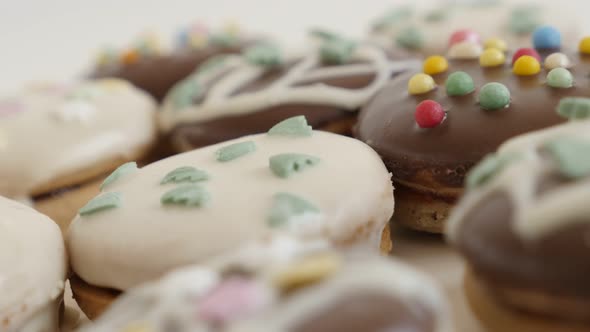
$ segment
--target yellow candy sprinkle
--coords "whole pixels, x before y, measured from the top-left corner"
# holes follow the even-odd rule
[[[579,52],[583,54],[590,54],[590,37],[586,37],[582,39],[579,44]]]
[[[525,55],[519,58],[513,65],[513,73],[517,75],[523,76],[534,75],[540,72],[540,64],[538,60],[531,56]]]
[[[433,55],[428,57],[423,64],[423,72],[429,75],[433,75],[445,72],[448,68],[448,63],[445,57],[437,55]]]
[[[223,30],[230,35],[235,36],[239,35],[240,30],[240,26],[236,21],[230,20],[232,21],[227,22]]]
[[[423,94],[433,90],[436,86],[434,79],[429,75],[420,73],[415,75],[409,80],[408,85],[408,92],[413,95]]]
[[[503,52],[507,51],[507,45],[505,41],[499,38],[488,38],[484,43],[484,49],[488,49],[492,48],[497,49]]]
[[[320,255],[310,256],[298,262],[296,262],[277,272],[272,278],[274,283],[281,289],[285,291],[289,291],[304,285],[317,282],[331,275],[340,269],[342,262],[339,256],[332,254],[322,254]]]
[[[202,48],[206,46],[208,41],[208,40],[207,36],[203,35],[193,34],[189,36],[189,42],[191,47],[196,48]]]
[[[120,331],[123,332],[150,332],[153,330],[146,325],[147,324],[135,322],[129,324],[124,328]]]
[[[98,82],[99,86],[106,90],[111,91],[123,91],[129,88],[129,84],[128,82],[121,79],[113,78],[107,78],[103,79],[100,79]]]
[[[557,68],[570,68],[571,66],[571,62],[568,57],[568,56],[563,53],[558,52],[550,55],[546,58],[544,63],[544,67],[549,70]]]
[[[493,67],[503,65],[505,62],[505,54],[501,50],[494,48],[487,48],[481,55],[479,59],[480,65],[483,67]]]
[[[121,55],[121,62],[127,65],[135,63],[139,60],[139,54],[137,51],[133,50],[128,50]]]

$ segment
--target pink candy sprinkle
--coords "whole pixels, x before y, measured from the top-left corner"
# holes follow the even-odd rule
[[[459,30],[453,33],[450,38],[449,41],[449,47],[453,46],[455,44],[466,41],[476,44],[481,44],[481,40],[479,34],[471,30],[465,29],[463,30]]]
[[[515,62],[521,57],[525,55],[531,56],[538,60],[537,61],[541,62],[541,58],[539,54],[535,49],[529,48],[519,48],[514,54],[512,60],[512,62],[513,66]]]
[[[211,322],[225,322],[251,313],[268,304],[270,300],[270,294],[262,287],[258,284],[250,280],[239,277],[231,277],[220,284],[201,300],[199,304],[198,313],[199,318]]]
[[[6,116],[18,113],[24,111],[24,106],[19,102],[15,100],[0,100],[0,116]]]

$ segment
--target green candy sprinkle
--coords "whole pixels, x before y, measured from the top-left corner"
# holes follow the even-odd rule
[[[118,192],[108,192],[99,195],[91,200],[83,207],[79,211],[80,216],[85,216],[111,209],[120,207],[122,203],[122,194]]]
[[[175,188],[169,191],[162,195],[161,200],[161,204],[166,205],[171,205],[192,206],[199,207],[204,205],[211,199],[209,192],[204,188],[198,185],[192,184],[186,184]]]
[[[306,200],[298,196],[288,193],[281,192],[274,195],[273,198],[273,203],[268,220],[268,224],[272,227],[278,227],[286,225],[292,217],[301,216],[305,214],[316,214],[320,213],[318,208]]]
[[[383,29],[392,26],[409,19],[414,15],[414,9],[410,6],[401,6],[401,7],[393,9],[389,11],[384,15],[373,23],[373,29]]]
[[[550,87],[559,88],[569,88],[573,86],[573,77],[571,73],[568,69],[564,68],[553,68],[547,75],[547,83]]]
[[[558,105],[557,109],[557,113],[563,117],[572,120],[576,120],[585,119],[590,117],[590,98],[576,97],[567,97],[561,99]]]
[[[572,138],[561,138],[552,141],[546,144],[545,147],[557,162],[560,174],[570,179],[577,179],[590,175],[590,142]]]
[[[206,60],[197,68],[196,73],[197,75],[201,75],[206,73],[214,69],[215,69],[225,63],[229,56],[226,54],[222,54],[220,55],[214,56]]]
[[[160,183],[161,184],[173,183],[190,182],[194,182],[205,181],[210,178],[208,173],[204,171],[191,166],[183,166],[185,167],[180,167],[166,174]]]
[[[100,187],[101,191],[108,186],[121,178],[137,171],[138,170],[137,163],[135,162],[129,162],[120,166],[111,173],[103,182]]]
[[[465,72],[461,71],[457,71],[449,75],[445,83],[446,91],[448,96],[461,96],[466,95],[474,91],[475,87],[474,82],[471,76]]]
[[[310,35],[311,35],[317,38],[325,41],[336,40],[342,40],[343,38],[337,34],[320,28],[314,28],[309,31]]]
[[[509,24],[509,28],[513,33],[518,34],[525,34],[532,33],[537,27],[541,25],[541,21],[539,16],[540,10],[539,6],[533,5],[525,5],[515,8],[512,12],[510,18]]]
[[[356,47],[356,43],[348,40],[338,38],[340,39],[335,39],[327,40],[321,45],[319,50],[321,59],[323,63],[329,64],[333,64],[337,65],[347,63],[352,58],[354,51]]]
[[[201,96],[203,92],[199,83],[195,77],[189,77],[175,85],[170,92],[173,104],[178,109],[183,109],[194,104],[196,102],[197,98]]]
[[[238,42],[238,38],[232,34],[226,33],[215,33],[211,35],[209,39],[212,44],[224,47],[228,47],[235,46]]]
[[[244,141],[246,142],[235,143],[224,147],[216,151],[216,157],[217,161],[224,162],[231,161],[235,159],[255,151],[256,147],[255,143],[251,141]]]
[[[298,137],[307,136],[311,136],[313,131],[312,127],[308,125],[305,116],[295,116],[282,121],[270,128],[267,133],[271,136],[289,136]]]
[[[493,154],[488,154],[483,160],[470,170],[466,177],[466,185],[468,189],[474,188],[480,186],[484,184],[493,178],[493,176],[503,169],[507,165],[517,159],[516,155],[512,154],[503,155]]]
[[[485,84],[480,90],[479,95],[479,103],[481,107],[485,110],[497,110],[505,107],[510,104],[510,92],[506,86],[500,83],[493,82]]]
[[[274,45],[266,44],[260,44],[248,48],[242,53],[245,59],[252,64],[264,67],[272,67],[280,65],[282,62],[282,57],[278,47]]]
[[[423,47],[424,41],[424,37],[421,31],[416,27],[409,27],[404,29],[400,32],[396,38],[396,43],[400,46],[409,49],[419,49]]]
[[[424,20],[427,22],[440,22],[448,19],[450,12],[450,10],[445,8],[439,8],[441,9],[436,9],[432,10],[425,15]]]
[[[289,153],[271,156],[269,160],[269,166],[273,173],[277,176],[281,178],[286,178],[290,177],[294,173],[301,172],[307,168],[315,165],[319,163],[320,159],[316,157],[308,155],[303,154]]]

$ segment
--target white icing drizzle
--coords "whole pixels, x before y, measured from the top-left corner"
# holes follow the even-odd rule
[[[224,63],[204,74],[197,71],[191,79],[206,82],[226,71],[232,70],[211,87],[204,99],[199,104],[179,109],[175,106],[170,94],[165,100],[160,115],[160,125],[164,131],[168,131],[180,123],[204,121],[213,118],[254,112],[283,104],[311,104],[330,105],[352,111],[357,110],[387,82],[392,73],[419,66],[419,62],[415,60],[391,61],[383,50],[370,44],[360,44],[354,51],[351,62],[367,62],[363,64],[354,63],[328,67],[321,67],[321,60],[317,52],[311,52],[304,57],[294,57],[285,63],[296,62],[285,75],[266,87],[258,91],[241,93],[231,96],[235,91],[261,77],[269,69],[251,64],[239,56],[229,56]],[[297,84],[332,78],[347,77],[375,73],[374,80],[365,87],[357,89],[349,89],[330,86],[322,83],[313,83],[297,86]]]
[[[465,217],[473,208],[486,200],[493,193],[506,193],[511,198],[515,213],[513,226],[516,234],[527,240],[536,240],[558,230],[576,223],[589,223],[590,207],[586,199],[590,196],[590,177],[573,181],[540,196],[536,192],[539,179],[548,173],[554,171],[547,161],[539,155],[539,149],[554,139],[563,138],[578,138],[590,142],[590,121],[582,121],[562,125],[519,136],[508,141],[499,148],[498,155],[517,155],[518,159],[510,163],[485,184],[470,191],[466,194],[454,210],[448,221],[448,232],[451,240],[457,240],[459,229],[463,223],[469,222]]]
[[[230,263],[217,264],[213,267],[198,266],[186,267],[171,273],[160,280],[132,289],[124,295],[100,318],[92,325],[88,325],[82,332],[121,331],[134,322],[155,332],[161,331],[166,322],[173,321],[179,332],[189,331],[248,332],[264,331],[284,332],[325,308],[330,306],[352,291],[385,294],[412,308],[417,305],[428,309],[433,315],[436,332],[453,332],[450,313],[437,285],[430,279],[401,262],[376,256],[357,255],[350,253],[340,257],[344,263],[336,272],[321,282],[305,286],[293,294],[281,295],[271,276],[278,271],[287,267],[305,257],[324,254],[338,255],[327,247],[319,248],[317,243],[300,242],[288,237],[280,237],[264,243],[251,243],[249,248],[257,247],[256,254],[245,260],[239,252]],[[202,298],[225,278],[221,275],[225,269],[236,267],[236,263],[246,265],[259,289],[259,296],[265,297],[265,305],[246,315],[239,315],[221,328],[213,328],[195,314],[202,303]],[[289,254],[273,255],[272,250],[278,247],[290,247]],[[254,269],[251,262],[257,262]]]
[[[0,194],[8,197],[24,199],[42,185],[99,163],[133,155],[141,148],[146,148],[155,138],[155,102],[147,95],[123,81],[111,79],[83,82],[68,88],[50,89],[44,86],[34,86],[24,89],[16,96],[9,99],[19,103],[22,111],[4,115],[0,113]]]
[[[0,196],[0,295],[0,330],[8,332],[16,331],[35,332],[57,331],[58,308],[61,301],[66,273],[66,255],[61,233],[57,225],[51,220],[30,208]]]
[[[363,142],[342,136],[314,130],[313,135],[306,137],[286,137],[263,134],[250,136],[177,155],[149,165],[110,184],[105,190],[121,193],[122,205],[118,208],[75,219],[69,230],[68,243],[73,270],[82,278],[93,285],[124,289],[158,277],[174,268],[193,263],[199,263],[225,254],[254,240],[268,238],[271,234],[286,233],[309,240],[326,239],[339,245],[358,246],[378,253],[382,231],[393,213],[393,190],[389,174],[379,156]],[[185,166],[192,166],[207,172],[211,178],[199,184],[209,192],[211,198],[204,207],[162,206],[160,200],[163,194],[174,188],[174,184],[159,185],[162,178],[172,170]],[[321,217],[310,225],[307,221],[294,227],[274,227],[268,223],[274,195],[280,192],[292,193],[308,201],[319,209]],[[308,154],[321,159],[319,164],[285,179],[274,176],[268,165],[270,156],[286,152]],[[257,146],[255,151],[229,162],[217,162],[214,151],[231,144],[250,140]]]

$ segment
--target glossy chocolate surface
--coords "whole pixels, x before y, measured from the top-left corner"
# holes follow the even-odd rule
[[[506,140],[517,135],[561,123],[567,120],[557,115],[556,108],[561,98],[571,96],[590,96],[590,57],[569,56],[574,64],[570,70],[574,76],[575,87],[567,89],[558,89],[545,85],[547,70],[543,69],[539,74],[532,76],[518,76],[512,73],[509,61],[511,56],[507,56],[508,61],[505,66],[490,68],[480,67],[478,60],[450,60],[448,72],[433,76],[438,86],[434,91],[420,95],[409,95],[407,91],[408,82],[415,72],[407,72],[390,81],[361,112],[355,134],[379,153],[396,179],[429,186],[431,183],[421,183],[419,178],[428,172],[437,181],[448,187],[461,188],[467,170]],[[507,86],[511,93],[511,104],[503,109],[492,111],[483,110],[478,104],[477,98],[479,89],[488,82],[499,82]],[[441,125],[432,129],[420,129],[414,121],[415,108],[422,101],[429,99],[442,104],[448,115]],[[476,90],[468,95],[456,97],[447,96],[444,84],[447,76],[456,71],[465,71],[473,78]]]
[[[213,45],[203,49],[187,50],[180,50],[170,54],[141,57],[137,62],[130,64],[113,64],[97,68],[95,72],[91,73],[90,77],[95,78],[115,77],[129,81],[138,87],[148,92],[160,102],[172,86],[189,75],[202,63],[211,57],[220,54],[239,53],[242,49],[244,45],[238,45],[234,47],[221,47]]]

